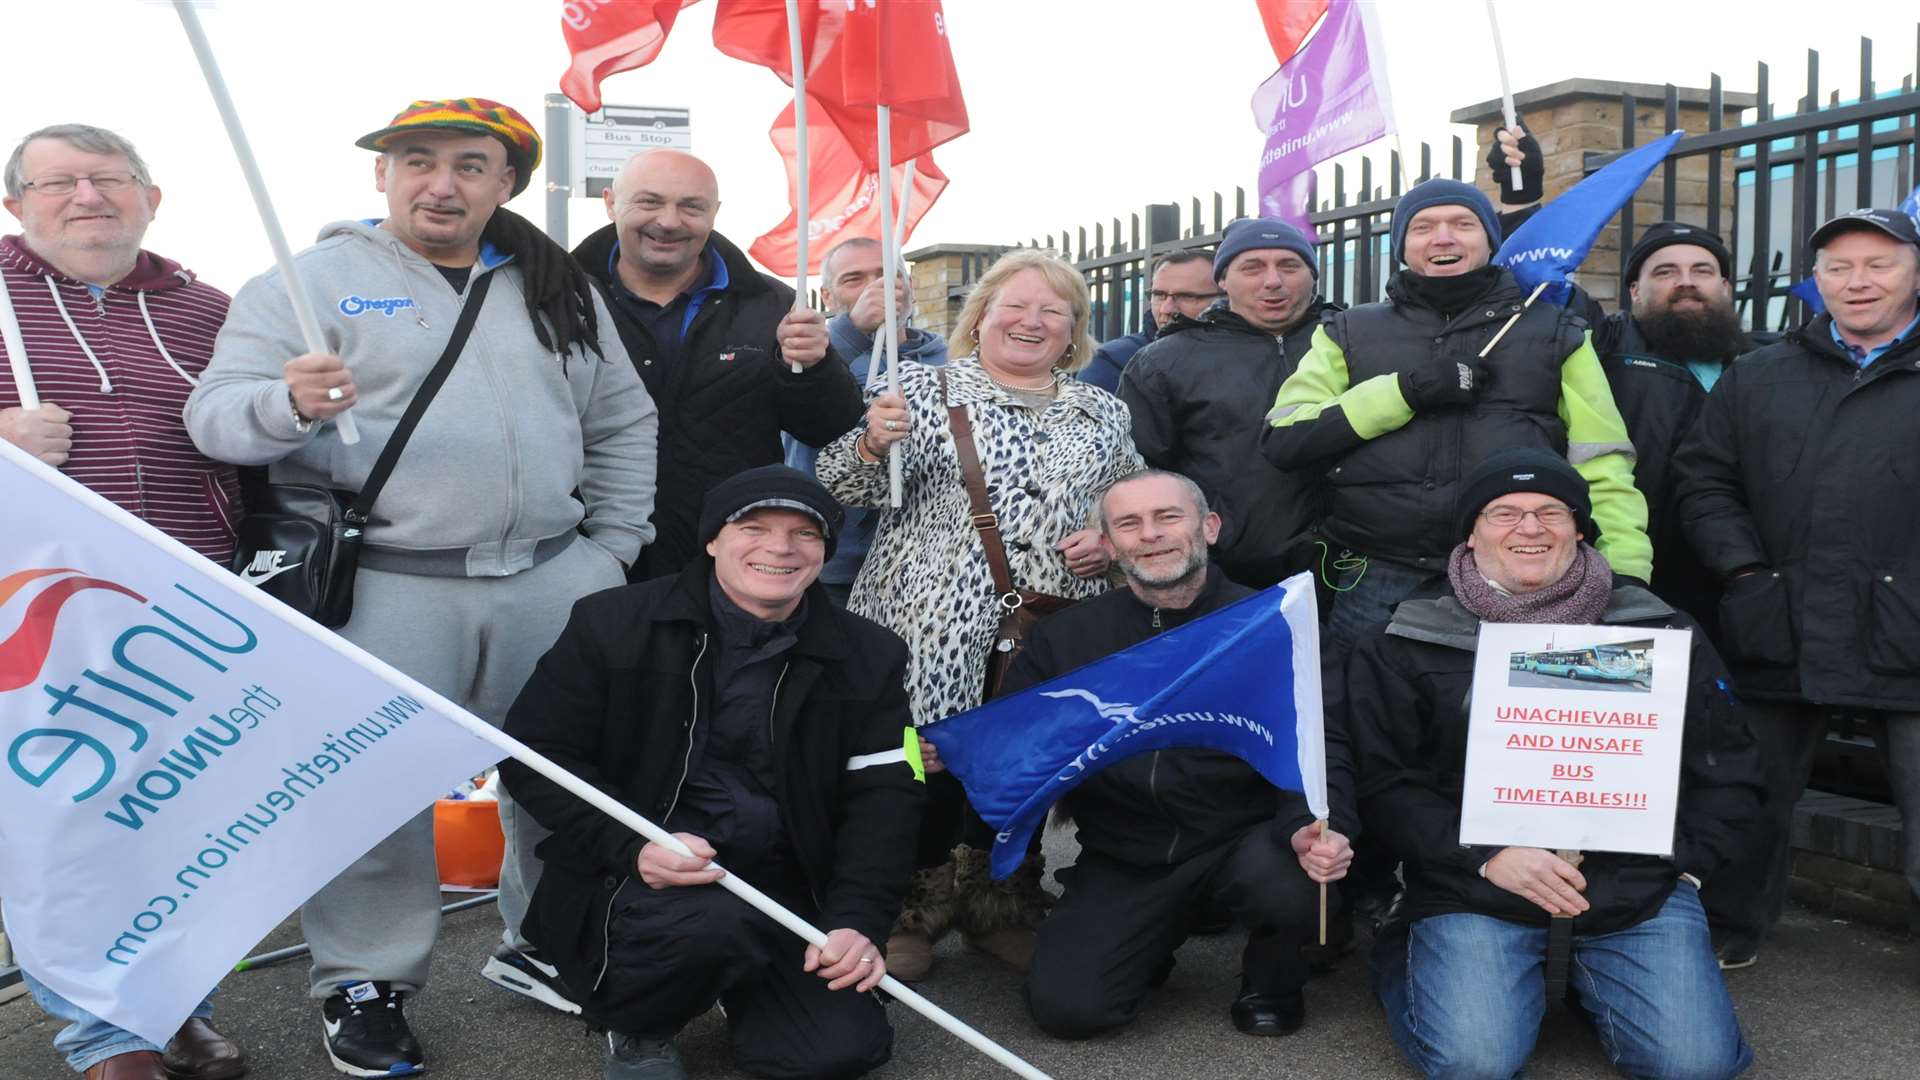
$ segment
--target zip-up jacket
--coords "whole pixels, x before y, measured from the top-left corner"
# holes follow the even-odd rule
[[[1289,834],[1314,820],[1302,794],[1279,790],[1242,759],[1223,752],[1195,747],[1145,752],[1107,765],[1071,793],[1061,806],[1076,821],[1081,847],[1126,864],[1145,868],[1169,866],[1230,843],[1264,822],[1279,821]],[[1218,566],[1207,567],[1208,580],[1196,602],[1184,609],[1158,609],[1145,604],[1128,588],[1116,589],[1041,620],[1029,635],[1026,646],[1010,666],[1001,696],[1047,681],[1250,596],[1255,591],[1227,579]],[[1332,828],[1352,838],[1358,831],[1351,804],[1351,771],[1343,728],[1328,716],[1326,753]]]
[[[418,426],[373,510],[365,541],[387,568],[446,576],[498,577],[529,569],[578,527],[621,562],[631,562],[651,534],[656,416],[653,403],[628,363],[604,306],[597,311],[601,357],[580,346],[561,358],[539,344],[524,304],[518,266],[486,245],[466,287],[485,274],[497,275],[465,347]],[[427,259],[372,222],[338,222],[323,229],[318,243],[296,256],[327,342],[351,372],[359,399],[353,411],[362,439],[346,446],[331,422],[300,433],[284,381],[284,363],[307,352],[277,269],[253,279],[238,293],[202,381],[187,403],[185,419],[194,440],[210,457],[243,465],[268,465],[269,479],[358,493],[407,406],[446,346],[465,299]]]
[[[621,301],[612,302],[613,317],[626,351],[659,407],[660,488],[652,517],[657,534],[630,576],[633,581],[674,573],[698,555],[704,546],[697,534],[700,509],[706,492],[722,480],[747,469],[783,461],[782,431],[811,446],[822,447],[860,422],[865,401],[846,364],[831,348],[826,359],[795,375],[780,355],[775,336],[777,325],[794,306],[791,287],[754,269],[743,253],[717,232],[710,235],[709,248],[726,264],[728,286],[705,298],[683,335],[678,361],[664,362],[650,332]],[[614,296],[625,289],[611,265],[618,239],[616,227],[608,224],[572,252],[584,270]]]
[[[1214,555],[1230,578],[1260,588],[1284,578],[1289,547],[1315,518],[1314,487],[1302,473],[1281,471],[1261,454],[1260,437],[1271,402],[1307,352],[1317,326],[1341,306],[1316,299],[1291,331],[1279,336],[1254,326],[1221,303],[1203,312],[1198,320],[1177,319],[1128,363],[1117,392],[1132,414],[1134,443],[1149,466],[1181,473],[1198,483],[1223,521]]]
[[[228,309],[228,298],[172,261],[142,250],[132,271],[96,296],[88,285],[65,275],[27,248],[19,235],[0,238],[0,267],[20,328],[31,374],[40,398],[72,412],[73,443],[64,473],[221,565],[230,563],[241,498],[235,469],[199,453],[189,437],[180,412],[214,350],[214,340]],[[0,410],[21,405],[4,343],[0,343]]]
[[[1719,380],[1677,461],[1682,524],[1696,549],[1722,581],[1739,570],[1758,571],[1726,582],[1720,606],[1723,641],[1743,695],[1909,712],[1920,707],[1920,421],[1920,336],[1896,345],[1863,370],[1832,339],[1828,315],[1736,361]]]
[[[1460,812],[1476,640],[1481,622],[1449,593],[1400,603],[1384,633],[1359,644],[1348,665],[1346,713],[1359,783],[1359,807],[1369,835],[1404,862],[1407,919],[1468,912],[1539,926],[1550,921],[1544,909],[1480,876],[1479,871],[1500,849],[1459,844]],[[1605,934],[1632,926],[1655,914],[1685,872],[1709,883],[1760,824],[1765,788],[1761,761],[1717,654],[1702,633],[1692,634],[1672,858],[1590,851],[1581,865],[1590,909],[1573,921],[1575,934]],[[1641,587],[1617,587],[1598,624],[1692,630],[1693,621]]]
[[[807,593],[806,611],[775,687],[769,724],[780,816],[826,930],[851,927],[877,943],[885,940],[909,884],[925,789],[902,747],[911,725],[904,686],[907,652],[899,637],[836,606],[816,583]],[[708,590],[713,561],[703,555],[674,576],[600,592],[576,602],[566,629],[540,662],[504,722],[506,732],[655,822],[667,821],[684,784],[695,731],[711,725],[718,646]],[[637,861],[644,839],[535,772],[509,759],[501,770],[513,798],[554,834],[537,848],[544,867],[523,930],[574,987],[595,987],[605,966],[606,919],[617,889],[638,888]]]
[[[1324,474],[1328,503],[1320,528],[1330,541],[1365,554],[1441,572],[1454,545],[1453,514],[1457,485],[1476,465],[1498,450],[1529,446],[1563,454],[1590,485],[1598,548],[1617,572],[1645,581],[1653,570],[1646,501],[1632,483],[1633,449],[1581,317],[1549,304],[1524,305],[1527,296],[1509,272],[1502,269],[1494,286],[1452,319],[1418,301],[1403,284],[1404,269],[1387,284],[1388,302],[1363,305],[1335,314],[1318,328],[1308,352],[1274,399],[1261,449],[1278,468]],[[1426,358],[1481,364],[1485,379],[1471,405],[1416,413],[1402,395],[1399,372]],[[1515,313],[1521,314],[1484,361],[1474,360]]]

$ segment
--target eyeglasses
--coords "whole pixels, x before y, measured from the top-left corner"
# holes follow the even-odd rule
[[[1573,513],[1570,508],[1558,505],[1543,507],[1536,510],[1523,511],[1514,507],[1502,505],[1482,512],[1480,516],[1493,526],[1504,528],[1516,526],[1529,516],[1533,516],[1541,526],[1549,528],[1564,527],[1573,521]]]
[[[1177,304],[1185,304],[1215,300],[1222,294],[1218,292],[1205,293],[1183,292],[1172,292],[1160,290],[1152,290],[1149,294],[1150,300],[1155,303],[1165,303],[1170,301]]]
[[[132,174],[124,172],[114,172],[83,176],[53,175],[25,183],[23,187],[48,196],[61,196],[73,193],[81,180],[86,180],[99,194],[112,195],[137,181]]]

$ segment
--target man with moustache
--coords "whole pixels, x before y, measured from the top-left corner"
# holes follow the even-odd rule
[[[1261,456],[1258,435],[1273,397],[1307,352],[1316,325],[1340,308],[1317,295],[1317,269],[1311,240],[1284,220],[1261,218],[1230,223],[1210,266],[1213,280],[1226,301],[1163,325],[1160,337],[1135,356],[1121,380],[1119,395],[1132,411],[1134,442],[1149,466],[1182,473],[1206,490],[1223,523],[1214,556],[1228,578],[1256,589],[1272,585],[1300,566],[1294,543],[1312,520],[1311,487],[1296,474],[1281,471]]]
[[[1720,604],[1722,644],[1768,768],[1769,804],[1758,847],[1724,874],[1716,942],[1723,967],[1751,965],[1784,904],[1793,813],[1827,729],[1827,709],[1844,707],[1868,718],[1904,823],[1904,866],[1909,885],[1920,896],[1920,567],[1915,541],[1920,481],[1920,227],[1898,210],[1860,209],[1836,217],[1813,232],[1814,279],[1829,312],[1782,340],[1745,355],[1722,374],[1676,460],[1680,515],[1689,540],[1726,590]]]
[[[1212,258],[1207,252],[1197,249],[1184,249],[1165,254],[1155,260],[1150,278],[1149,305],[1149,325],[1141,330],[1101,344],[1088,366],[1078,374],[1081,380],[1117,394],[1122,374],[1130,360],[1162,331],[1182,320],[1197,320],[1221,295],[1211,271]]]
[[[1709,635],[1717,638],[1719,585],[1684,538],[1677,512],[1673,457],[1695,423],[1711,389],[1734,357],[1755,348],[1732,308],[1731,255],[1719,238],[1703,228],[1664,220],[1649,227],[1629,255],[1626,270],[1629,281],[1630,309],[1607,316],[1594,329],[1594,344],[1635,450],[1634,480],[1649,504],[1649,534],[1654,548],[1653,592],[1692,615]]]
[[[1239,990],[1229,1010],[1235,1028],[1250,1035],[1281,1036],[1295,1032],[1304,1020],[1303,988],[1310,971],[1301,951],[1318,923],[1318,884],[1343,878],[1353,855],[1348,754],[1338,724],[1328,729],[1326,753],[1333,821],[1320,835],[1302,795],[1276,789],[1245,761],[1220,751],[1192,748],[1162,750],[1119,761],[1086,780],[1055,811],[1076,821],[1081,852],[1074,866],[1060,873],[1065,892],[1039,931],[1025,994],[1038,1026],[1059,1038],[1082,1039],[1132,1022],[1153,987],[1165,982],[1196,907],[1219,907],[1249,931]],[[1253,595],[1209,564],[1207,550],[1221,529],[1198,486],[1180,474],[1148,469],[1109,486],[1097,508],[1103,543],[1128,584],[1039,622],[1006,677],[1008,695],[1061,675]]]
[[[680,151],[654,150],[631,157],[603,198],[612,223],[592,235],[572,252],[582,268],[602,285],[626,351],[660,409],[660,484],[653,521],[657,534],[629,575],[635,582],[677,572],[701,551],[696,528],[702,500],[713,485],[741,470],[783,461],[782,431],[808,446],[823,447],[862,419],[865,401],[845,362],[831,350],[825,317],[811,310],[794,310],[792,287],[753,268],[744,253],[713,228],[720,205],[716,175],[701,159]]]

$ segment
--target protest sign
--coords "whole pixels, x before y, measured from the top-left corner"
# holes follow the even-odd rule
[[[1475,661],[1459,843],[1671,855],[1690,657],[1690,632],[1614,626],[1486,623],[1481,628]]]
[[[14,526],[0,532],[0,895],[20,965],[68,1000],[162,1046],[204,996],[272,928],[347,865],[450,788],[501,758],[502,752],[450,719],[456,707],[58,472],[0,440],[0,500]]]

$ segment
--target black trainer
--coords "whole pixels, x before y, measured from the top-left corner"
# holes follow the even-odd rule
[[[343,983],[322,1005],[326,1050],[333,1066],[346,1075],[369,1078],[409,1076],[425,1072],[423,1053],[403,1014],[404,991],[394,991],[388,982]]]
[[[486,963],[481,973],[486,979],[503,988],[523,995],[566,1014],[580,1014],[581,1007],[555,968],[539,960],[531,950],[520,950],[502,943]]]
[[[609,1032],[604,1074],[605,1080],[689,1080],[678,1051],[670,1041],[645,1039]]]

